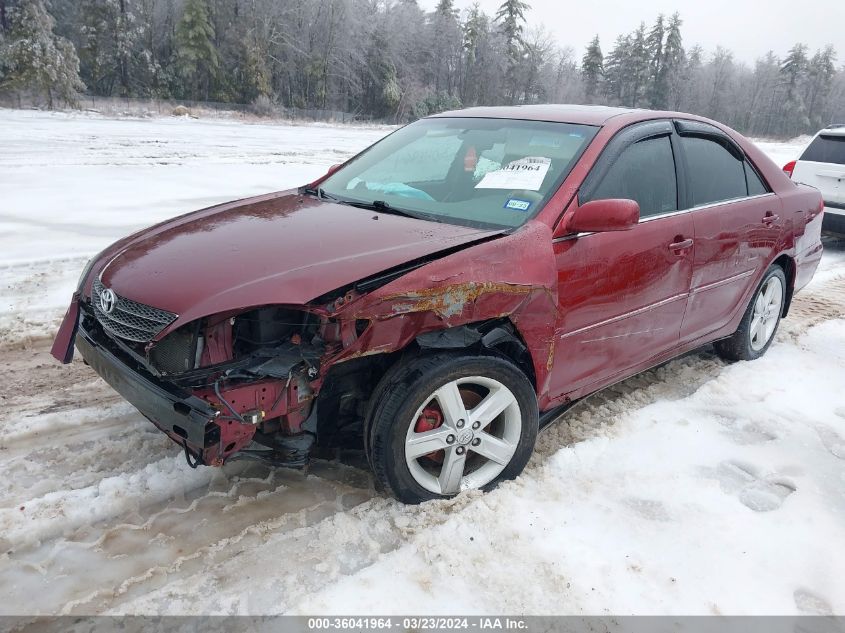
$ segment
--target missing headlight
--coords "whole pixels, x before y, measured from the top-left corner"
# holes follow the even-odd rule
[[[250,353],[256,349],[276,347],[296,337],[303,341],[310,342],[316,333],[318,321],[316,317],[304,311],[275,306],[270,306],[243,313],[236,317],[233,328],[233,336],[236,356]]]
[[[198,364],[197,360],[201,351],[199,347],[199,322],[182,327],[173,332],[157,343],[150,350],[150,361],[157,370],[164,374],[177,374],[194,369]]]

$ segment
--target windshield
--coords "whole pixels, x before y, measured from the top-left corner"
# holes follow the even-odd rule
[[[323,195],[348,203],[370,205],[387,212],[394,211],[433,220],[479,227],[517,227],[538,212],[542,205],[557,189],[598,130],[593,126],[559,123],[502,119],[464,118],[435,118],[420,120],[397,131],[376,144],[320,184]]]

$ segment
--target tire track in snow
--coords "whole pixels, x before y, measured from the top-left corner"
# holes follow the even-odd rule
[[[243,475],[226,475],[217,470],[208,485],[193,491],[186,499],[140,508],[131,516],[81,528],[70,536],[45,543],[15,556],[10,604],[25,604],[31,595],[40,595],[38,603],[31,608],[42,613],[99,611],[117,601],[144,594],[178,577],[206,566],[212,557],[218,565],[227,565],[240,555],[249,542],[269,530],[278,533],[295,530],[360,503],[371,495],[371,490],[345,483],[341,467],[330,478],[317,478],[239,462]],[[78,575],[66,571],[80,568],[97,570],[96,578],[80,584]]]
[[[66,484],[76,462],[58,463],[54,491],[39,496],[49,521],[61,527],[37,542],[7,542],[0,582],[14,590],[7,603],[27,613],[154,613],[280,613],[292,607],[308,593],[370,565],[405,542],[478,500],[480,493],[473,492],[456,499],[408,507],[374,495],[367,472],[334,463],[316,462],[309,476],[236,461],[217,471],[206,470],[192,486],[181,481],[187,470],[174,467],[173,447],[127,462],[127,473],[112,470],[112,485],[137,478],[173,478],[164,487],[165,496],[154,497],[143,485],[124,485],[125,500],[96,521],[82,522],[69,531],[61,503],[80,490]],[[719,374],[726,365],[707,347],[606,389],[589,398],[541,435],[528,472],[542,467],[545,460],[564,445],[601,435],[612,435],[615,418],[658,400],[683,398]],[[783,322],[778,337],[796,337],[818,322],[845,315],[845,276],[812,286],[796,297],[788,319]],[[89,442],[102,429],[137,435],[143,422],[124,428],[112,416],[88,417],[92,426],[75,448],[92,464],[119,456],[119,442]],[[107,401],[108,387],[91,381],[90,371],[83,367],[44,400],[58,412],[73,411],[64,398],[80,390],[91,403]],[[45,350],[40,345],[3,368],[30,369],[34,384],[48,383],[53,372],[42,363]],[[37,454],[39,443],[11,433],[11,448],[18,458],[29,456],[47,466],[52,458]],[[0,438],[15,417],[14,406],[0,417]],[[33,406],[22,397],[18,409],[33,417],[44,403]],[[80,585],[80,571],[97,569],[96,577]],[[89,471],[88,488],[96,488],[96,470]],[[262,578],[260,591],[255,591],[255,577]],[[72,439],[74,430],[63,430]]]

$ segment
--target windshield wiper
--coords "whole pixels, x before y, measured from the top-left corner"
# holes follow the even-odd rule
[[[303,188],[302,193],[315,196],[319,199],[324,199],[339,202],[341,201],[339,199],[325,192],[325,190],[321,187],[317,188]]]
[[[383,200],[376,200],[369,202],[346,199],[329,194],[321,187],[319,188],[306,188],[302,189],[303,193],[334,202],[351,206],[410,218],[426,220],[436,222],[441,222],[441,220],[434,216],[420,212],[414,212],[401,208],[395,207]]]
[[[383,200],[374,200],[373,202],[343,201],[347,204],[361,208],[368,209],[390,214],[417,219],[439,222],[440,220],[428,214],[414,212],[393,206]]]

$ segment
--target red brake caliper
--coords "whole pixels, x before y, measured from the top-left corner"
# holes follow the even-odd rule
[[[441,426],[443,422],[443,414],[436,402],[433,401],[428,407],[424,408],[415,425],[415,432],[420,433],[429,431],[437,428]],[[438,462],[442,462],[443,456],[443,451],[434,451],[423,456]]]
[[[424,409],[419,417],[415,426],[415,432],[420,433],[432,430],[441,426],[443,422],[443,416],[439,407],[435,404]]]

